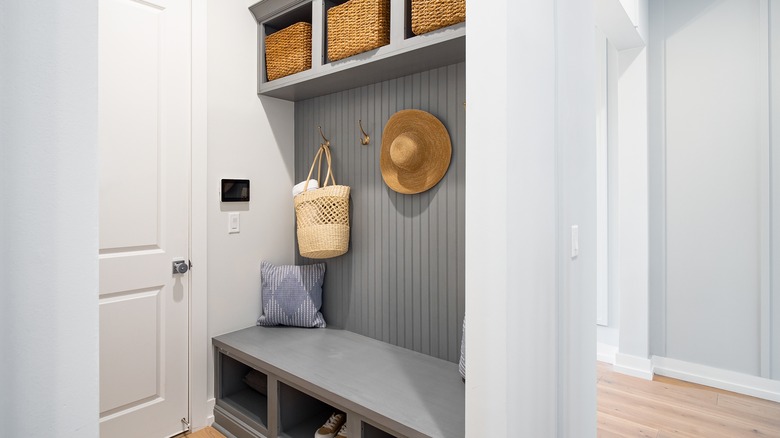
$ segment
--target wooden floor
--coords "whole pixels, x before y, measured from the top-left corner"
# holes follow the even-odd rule
[[[709,437],[780,437],[780,404],[661,376],[656,376],[652,382],[612,372],[611,365],[598,362],[597,371],[598,415],[598,437]]]
[[[205,428],[193,433],[181,435],[180,437],[193,438],[226,438],[225,436],[212,427],[207,427]]]
[[[658,438],[681,437],[731,438],[746,437],[771,437],[780,438],[780,404],[665,377],[657,376],[652,382],[612,372],[610,365],[599,362],[597,370],[598,414],[597,413],[598,437],[651,437]],[[217,431],[210,427],[185,436],[188,438],[225,438]]]

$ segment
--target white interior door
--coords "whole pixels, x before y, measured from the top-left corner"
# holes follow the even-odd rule
[[[100,161],[100,429],[102,438],[128,437],[163,438],[184,431],[183,419],[188,417],[189,274],[172,274],[172,260],[189,258],[190,176],[190,77],[191,67],[190,0],[101,0],[99,4],[99,125]]]

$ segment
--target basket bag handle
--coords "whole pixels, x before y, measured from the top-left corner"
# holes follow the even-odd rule
[[[335,178],[332,172],[331,157],[329,146],[322,144],[316,154],[305,183],[304,188],[304,192],[308,191],[308,186],[315,166],[318,166],[317,183],[320,184],[322,160],[323,152],[327,161],[327,173],[324,182],[320,187],[324,187],[328,186],[328,180],[330,179],[332,185],[336,185]]]

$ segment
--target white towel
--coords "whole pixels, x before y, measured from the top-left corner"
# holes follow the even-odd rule
[[[306,181],[302,181],[294,186],[292,190],[293,197],[303,192]],[[307,190],[314,190],[319,188],[319,186],[317,180],[311,179],[309,182]]]

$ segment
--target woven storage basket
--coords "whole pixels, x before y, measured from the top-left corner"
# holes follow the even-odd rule
[[[318,150],[306,181],[309,181],[315,166],[319,160],[321,166],[323,153],[328,161],[328,173],[325,178],[323,187],[309,191],[305,190],[294,198],[296,216],[298,245],[300,254],[304,257],[318,259],[336,257],[347,252],[349,244],[350,227],[349,220],[349,201],[350,187],[336,184],[331,169],[331,159],[329,147],[324,145]],[[329,178],[332,184],[328,185]]]
[[[327,15],[328,38],[327,53],[329,61],[335,61],[389,44],[390,0],[349,0],[347,2],[329,9]]]
[[[312,40],[311,23],[299,22],[267,36],[265,42],[266,70],[268,81],[270,81],[311,68]]]
[[[411,0],[411,10],[412,32],[416,35],[423,34],[441,28],[465,21],[465,12],[466,14],[465,0]]]

